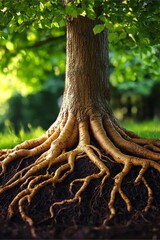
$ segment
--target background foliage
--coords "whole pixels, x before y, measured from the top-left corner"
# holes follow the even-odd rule
[[[78,15],[87,16],[92,19],[97,18],[97,11],[94,9],[101,9],[98,13],[98,17],[101,22],[93,28],[95,34],[100,33],[104,28],[108,28],[108,35],[110,54],[110,71],[111,93],[113,97],[111,103],[118,118],[133,117],[139,120],[150,118],[160,118],[160,65],[159,61],[160,55],[159,39],[160,35],[160,2],[155,0],[139,0],[135,1],[129,0],[107,0],[77,0],[71,1],[66,5],[66,1],[56,0],[41,0],[33,1],[19,0],[15,1],[7,0],[0,0],[0,56],[1,60],[0,71],[0,126],[1,130],[10,122],[14,127],[17,134],[23,122],[25,130],[29,129],[30,124],[34,127],[41,125],[46,130],[58,115],[60,100],[63,92],[65,69],[65,43],[66,45],[65,32],[66,16],[77,17]]]

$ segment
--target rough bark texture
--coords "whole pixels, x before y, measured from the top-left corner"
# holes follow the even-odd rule
[[[94,109],[95,112],[103,114],[106,113],[106,109],[108,104],[109,94],[109,85],[108,78],[109,74],[108,69],[108,59],[107,36],[107,31],[104,31],[100,34],[94,35],[93,30],[94,26],[100,22],[96,21],[93,21],[87,18],[81,17],[67,22],[67,57],[65,91],[64,96],[64,100],[63,109],[67,108],[69,112],[72,112],[75,116],[79,115],[79,120],[81,120],[85,117],[88,112]]]

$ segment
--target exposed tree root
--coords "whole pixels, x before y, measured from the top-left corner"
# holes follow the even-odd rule
[[[108,219],[112,218],[116,215],[115,202],[118,193],[123,200],[129,212],[132,208],[132,204],[128,196],[122,188],[122,184],[126,175],[130,172],[132,167],[139,166],[140,170],[135,180],[135,184],[142,182],[147,190],[148,198],[144,211],[148,211],[152,203],[154,193],[146,180],[144,175],[149,167],[153,168],[160,172],[160,165],[158,162],[160,159],[160,140],[143,139],[128,131],[120,127],[115,120],[111,119],[108,115],[104,116],[97,116],[90,112],[86,120],[78,122],[72,113],[63,117],[63,122],[60,117],[50,129],[41,137],[33,140],[26,141],[10,150],[1,150],[0,155],[1,177],[6,171],[12,161],[24,161],[30,157],[39,156],[27,166],[20,168],[7,182],[0,187],[0,194],[16,186],[20,186],[19,192],[12,200],[8,208],[8,217],[12,217],[15,206],[18,206],[19,212],[21,216],[31,227],[34,235],[33,220],[27,214],[27,209],[35,195],[43,188],[48,185],[55,185],[64,181],[75,169],[75,162],[84,157],[84,154],[96,167],[97,171],[90,175],[80,178],[75,178],[70,184],[69,190],[71,194],[71,198],[53,202],[50,207],[50,217],[55,218],[54,209],[56,205],[69,204],[75,202],[80,203],[83,197],[83,193],[92,180],[100,179],[100,186],[101,192],[106,181],[112,174],[106,164],[108,159],[122,166],[122,170],[114,176],[114,185],[110,194],[110,199],[108,203],[108,208],[110,212]],[[80,186],[74,193],[73,188],[79,182]],[[96,142],[96,146],[92,145],[91,137]],[[104,154],[107,158],[104,160]],[[53,170],[56,165],[58,167]]]

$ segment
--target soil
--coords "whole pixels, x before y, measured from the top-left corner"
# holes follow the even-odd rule
[[[107,204],[113,185],[113,178],[123,167],[111,162],[107,164],[111,171],[112,175],[106,182],[103,188],[102,194],[100,194],[99,188],[100,182],[99,180],[93,181],[89,186],[83,195],[81,204],[62,205],[55,207],[55,211],[56,221],[49,218],[49,208],[53,201],[61,201],[62,199],[69,198],[68,187],[70,182],[77,177],[83,177],[97,171],[93,165],[86,159],[82,159],[76,163],[74,174],[73,172],[64,182],[55,186],[48,186],[43,189],[35,196],[28,209],[26,209],[27,213],[34,220],[37,239],[155,239],[153,240],[160,239],[160,176],[155,170],[150,169],[145,173],[145,177],[150,185],[154,193],[154,199],[151,207],[147,213],[142,212],[147,202],[147,193],[146,189],[142,183],[135,185],[134,182],[140,168],[133,168],[128,176],[124,179],[122,187],[127,195],[130,199],[133,207],[132,211],[128,214],[125,204],[118,194],[115,205],[117,212],[115,217],[104,225],[103,222],[109,215]],[[34,239],[31,233],[29,226],[21,218],[17,208],[15,208],[15,214],[11,219],[7,219],[7,209],[10,202],[19,190],[19,185],[16,188],[9,190],[0,196],[0,239]],[[11,167],[9,172],[4,176],[2,181],[4,182],[18,169],[14,163]],[[73,191],[74,193],[78,189],[79,185],[75,184]]]
[[[98,230],[90,227],[85,226],[77,226],[64,228],[61,226],[54,228],[49,227],[51,226],[45,226],[37,228],[37,237],[36,239],[81,239],[85,240],[90,239],[107,239],[105,240],[112,239],[154,239],[152,240],[160,239],[160,225],[156,224],[146,224],[142,223],[144,224],[136,224],[128,226],[117,226],[109,227],[105,229]],[[7,223],[2,222],[0,228],[0,239],[34,239],[31,234],[29,228],[25,225],[27,224],[13,222]]]

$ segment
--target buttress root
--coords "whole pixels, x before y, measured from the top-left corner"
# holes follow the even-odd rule
[[[79,121],[71,112],[63,117],[63,122],[60,116],[58,119],[43,136],[36,139],[26,141],[9,150],[0,150],[0,156],[1,178],[3,178],[4,174],[8,171],[10,164],[15,161],[23,162],[27,161],[30,163],[22,168],[20,163],[19,168],[15,174],[0,187],[0,195],[12,188],[19,186],[19,191],[13,198],[8,207],[8,218],[13,216],[15,207],[18,206],[19,212],[22,218],[32,227],[34,223],[31,217],[27,215],[26,209],[30,206],[31,202],[37,193],[48,185],[58,188],[58,184],[63,182],[74,172],[76,167],[75,163],[81,159],[86,158],[95,166],[96,170],[95,172],[82,177],[78,177],[71,181],[68,190],[72,197],[58,201],[53,201],[50,207],[50,217],[55,218],[54,209],[56,205],[60,206],[66,203],[69,204],[74,202],[80,205],[83,200],[83,194],[93,180],[99,179],[101,192],[107,181],[112,175],[111,170],[106,162],[111,161],[118,165],[122,166],[121,170],[114,176],[114,183],[111,190],[108,205],[109,214],[108,219],[113,218],[116,214],[115,202],[118,193],[124,202],[128,211],[131,211],[132,207],[131,200],[123,188],[123,183],[126,177],[135,166],[139,166],[140,170],[135,180],[135,184],[142,182],[147,191],[148,199],[144,211],[148,211],[152,203],[154,193],[145,178],[145,174],[148,168],[152,168],[160,172],[160,140],[144,139],[124,129],[118,125],[117,121],[112,118],[107,114],[104,116],[98,116],[90,112],[84,121]],[[81,183],[74,194],[72,189],[77,183]]]

